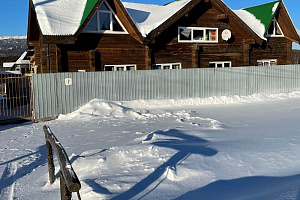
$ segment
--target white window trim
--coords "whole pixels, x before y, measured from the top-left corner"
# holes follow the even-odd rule
[[[137,68],[136,64],[128,64],[124,65],[104,65],[104,71],[106,71],[105,68],[108,67],[113,67],[113,70],[111,71],[117,71],[118,66],[119,67],[123,67],[125,69],[122,71],[134,71],[132,70],[127,70],[126,68],[129,66],[133,66],[136,68],[133,70],[137,70]]]
[[[283,32],[277,20],[274,18],[272,21],[274,27],[273,34],[269,35],[269,34],[264,35],[267,37],[285,37]],[[283,35],[276,35],[275,30],[276,30],[275,26],[276,28],[276,24],[278,24],[278,27],[280,31],[282,34]]]
[[[181,69],[181,63],[165,63],[161,64],[157,63],[159,64],[152,64],[152,69],[154,69],[154,66],[160,65],[160,67],[161,65],[160,70],[164,70],[163,67],[164,66],[170,66],[170,69],[173,69],[173,65],[179,65],[179,69]]]
[[[230,61],[219,61],[215,62],[209,62],[209,64],[215,64],[215,67],[213,68],[218,68],[217,65],[218,64],[222,64],[222,68],[225,68],[225,63],[229,63],[229,67],[232,67],[232,62]]]
[[[268,63],[267,67],[268,66],[271,66],[271,62],[275,62],[276,64],[274,65],[277,65],[277,59],[266,59],[262,60],[257,60],[257,63],[263,63],[262,67],[263,66],[265,66],[264,63]]]
[[[91,33],[112,34],[129,34],[128,32],[119,19],[115,13],[107,2],[106,0],[102,2],[102,4],[98,7],[100,8],[103,3],[108,7],[109,11],[99,10],[99,8],[96,12],[97,22],[97,31],[84,31],[84,33]],[[100,30],[100,14],[98,13],[109,13],[110,15],[110,30]],[[117,21],[124,31],[113,31],[113,15]]]
[[[179,26],[178,29],[178,42],[183,43],[218,43],[219,41],[219,37],[218,32],[219,32],[218,28],[204,27],[183,27]],[[203,38],[206,40],[202,41],[198,40],[193,40],[193,30],[202,30],[204,31],[204,35],[207,35],[205,34],[207,29],[217,30],[216,31],[216,40],[214,41],[207,41],[205,37]],[[181,40],[180,37],[180,29],[190,29],[191,31],[191,39],[190,41],[186,40]]]

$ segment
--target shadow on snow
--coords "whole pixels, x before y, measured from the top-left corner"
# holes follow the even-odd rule
[[[5,188],[10,187],[14,182],[32,172],[38,167],[47,164],[47,160],[46,145],[41,145],[43,146],[38,147],[37,151],[23,156],[21,156],[12,160],[1,163],[0,166],[5,164],[7,165],[0,179],[0,194],[4,193]],[[33,162],[28,165],[25,165],[19,168],[18,166],[15,167],[16,172],[15,173],[13,172],[14,168],[13,166],[14,162],[19,163],[15,161],[20,161],[21,159],[28,158],[33,155],[37,155],[37,159]]]
[[[240,179],[226,180],[220,180],[207,185],[201,188],[189,192],[179,197],[175,200],[183,200],[190,199],[188,200],[199,199],[228,200],[255,200],[278,199],[285,199],[288,195],[290,200],[300,200],[300,175],[293,175],[295,176],[279,177],[265,177],[261,176],[238,178]]]
[[[214,156],[218,152],[208,146],[209,142],[206,140],[194,136],[188,135],[179,130],[175,129],[172,129],[166,132],[162,131],[158,131],[151,134],[146,138],[145,142],[152,140],[154,135],[161,135],[175,137],[178,139],[168,139],[156,142],[150,143],[157,146],[174,149],[179,151],[174,155],[167,161],[161,165],[153,172],[144,179],[142,180],[127,191],[111,199],[114,199],[112,200],[130,199],[134,197],[146,189],[152,184],[160,178],[170,168],[176,169],[176,166],[186,159],[192,154],[197,154],[205,156]],[[165,180],[165,178],[157,184],[153,189],[145,194],[142,198],[147,195],[156,188]]]

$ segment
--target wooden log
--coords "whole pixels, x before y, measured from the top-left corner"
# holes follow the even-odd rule
[[[66,152],[51,130],[48,126],[44,126],[43,129],[45,133],[46,139],[51,145],[57,156],[61,171],[69,191],[72,192],[77,192],[80,190],[81,186],[80,182],[74,170],[71,165]]]
[[[53,184],[55,180],[55,168],[53,160],[53,151],[51,145],[47,140],[46,138],[46,142],[47,154],[48,166],[49,178],[50,184]]]
[[[72,193],[69,191],[64,179],[62,172],[60,172],[60,188],[61,196],[61,200],[71,200],[72,198]]]
[[[219,14],[221,15],[217,15],[217,19],[220,20],[227,20],[228,19],[228,15],[226,14]]]

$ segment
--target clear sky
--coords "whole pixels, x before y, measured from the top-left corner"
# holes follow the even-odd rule
[[[0,36],[15,36],[26,35],[27,33],[28,10],[29,0],[0,0]],[[285,4],[296,27],[296,28],[300,29],[300,0],[284,0]],[[272,0],[223,0],[230,8],[234,9],[238,9],[257,5],[265,3],[272,1]],[[122,1],[142,3],[156,4],[161,5],[169,2],[172,0],[124,0]],[[299,45],[293,47],[300,49]]]

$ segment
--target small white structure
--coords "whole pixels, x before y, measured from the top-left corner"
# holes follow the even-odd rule
[[[3,63],[3,65],[4,69],[8,69],[4,71],[18,71],[22,73],[23,74],[31,74],[33,71],[33,66],[30,62],[30,60],[34,53],[33,50],[28,50],[23,53],[16,62],[9,62]]]

